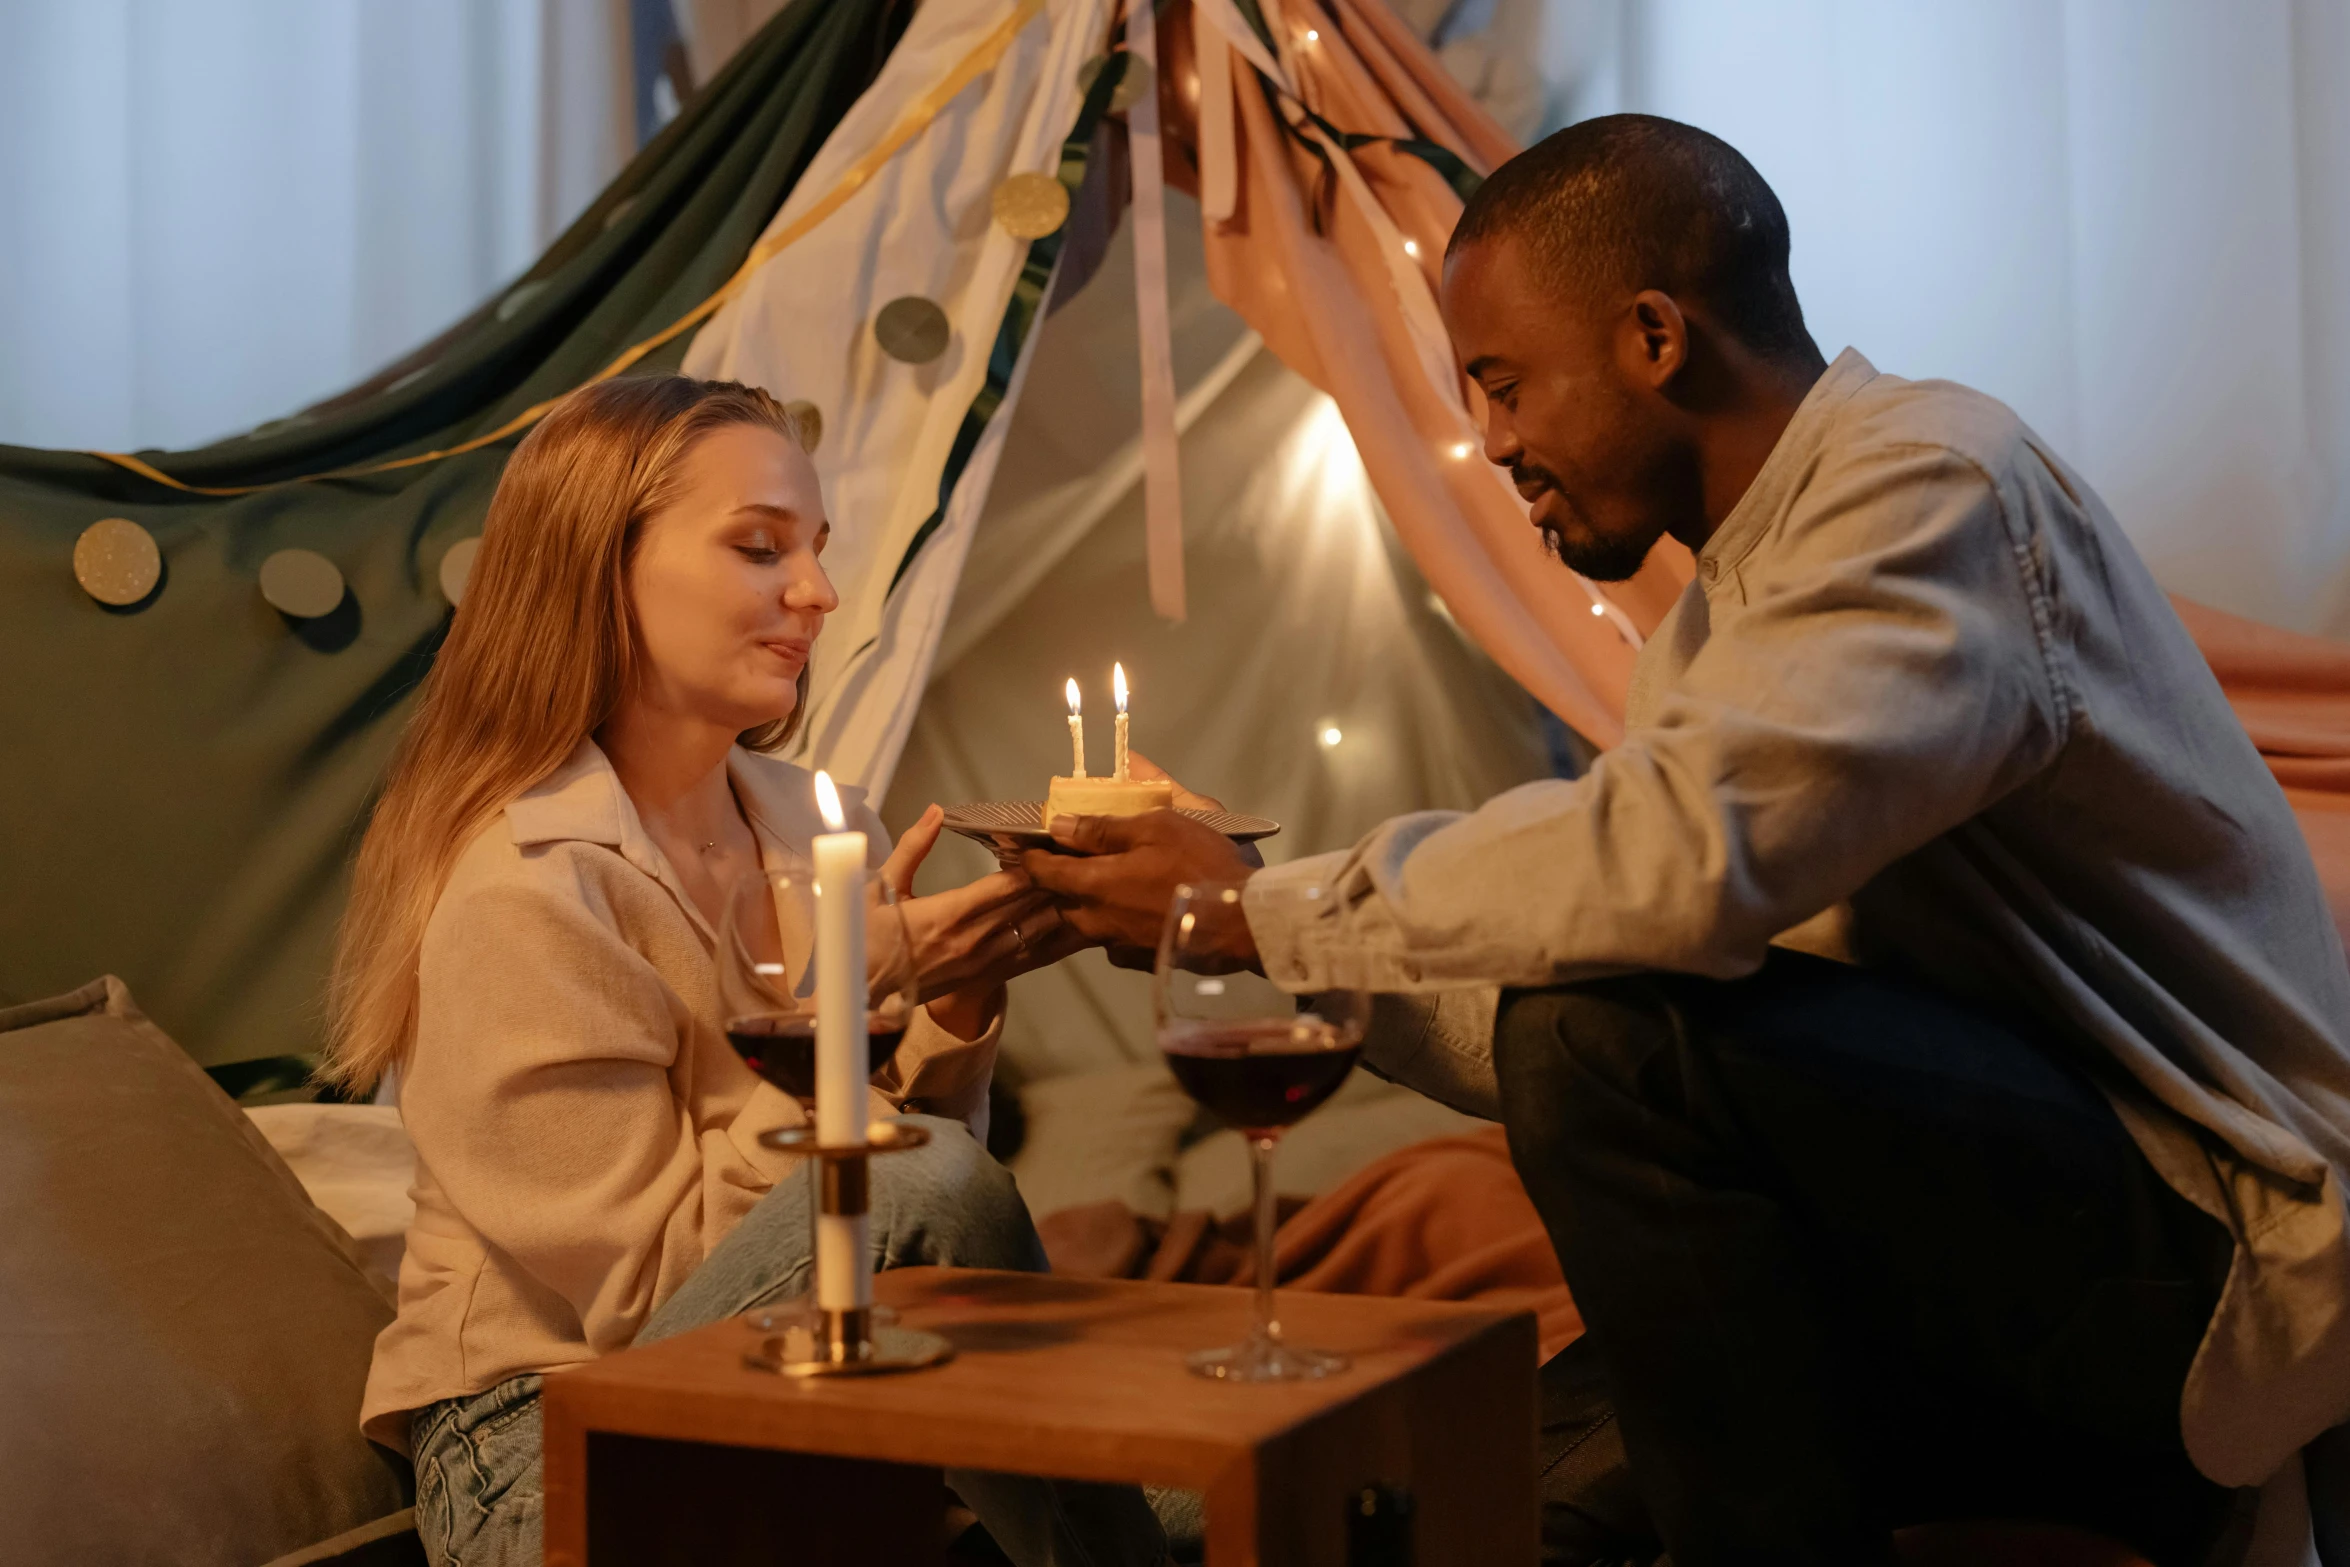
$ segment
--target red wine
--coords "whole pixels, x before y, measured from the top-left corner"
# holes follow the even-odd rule
[[[803,1102],[813,1101],[816,1091],[815,1020],[808,1014],[763,1014],[728,1019],[724,1030],[737,1053],[754,1072],[786,1094]],[[903,1022],[897,1018],[870,1013],[867,1022],[871,1071],[877,1071],[889,1063],[903,1038]]]
[[[1337,1090],[1355,1064],[1361,1046],[1345,1041],[1336,1028],[1306,1013],[1293,1021],[1274,1019],[1233,1023],[1181,1020],[1162,1026],[1160,1043],[1169,1067],[1188,1094],[1226,1122],[1247,1132],[1260,1133],[1295,1124]]]

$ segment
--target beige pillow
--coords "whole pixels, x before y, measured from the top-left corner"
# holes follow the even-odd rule
[[[32,1562],[185,1564],[190,1567],[251,1567],[391,1516],[409,1503],[407,1467],[360,1437],[356,1418],[375,1336],[393,1315],[387,1292],[367,1275],[348,1238],[312,1202],[244,1114],[106,977],[68,995],[0,1012],[0,1339],[0,1556]]]
[[[1153,1062],[1045,1079],[1025,1085],[1020,1092],[1027,1133],[1009,1167],[1032,1214],[1039,1218],[1069,1208],[1116,1199],[1143,1217],[1165,1220],[1174,1210],[1174,1171],[1178,1146],[1201,1112],[1161,1062]]]

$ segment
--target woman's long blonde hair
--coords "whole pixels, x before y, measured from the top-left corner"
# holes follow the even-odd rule
[[[516,448],[495,491],[461,606],[430,673],[359,851],[332,974],[330,1043],[317,1075],[344,1092],[364,1092],[406,1057],[417,1025],[419,954],[427,921],[461,850],[506,806],[556,769],[607,719],[638,678],[641,651],[625,583],[642,522],[676,494],[682,456],[706,433],[733,424],[763,425],[797,442],[795,424],[776,400],[756,387],[666,375],[616,379],[583,387],[560,401]],[[787,742],[802,714],[793,714],[742,736],[756,750]]]

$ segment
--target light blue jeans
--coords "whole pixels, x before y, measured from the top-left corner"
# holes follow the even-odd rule
[[[435,1567],[538,1567],[542,1524],[540,1376],[517,1376],[479,1394],[429,1405],[412,1415],[417,1529]],[[933,1138],[926,1148],[873,1161],[871,1188],[872,1238],[877,1269],[932,1263],[1044,1272],[1045,1255],[1012,1180],[958,1122],[917,1115]],[[1166,1553],[1160,1526],[1138,1489],[972,1471],[950,1471],[949,1483],[1019,1567],[1156,1567]],[[791,1176],[776,1185],[645,1324],[639,1343],[673,1336],[803,1291],[810,1269],[807,1182]]]

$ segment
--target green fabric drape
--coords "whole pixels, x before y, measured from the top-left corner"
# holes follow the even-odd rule
[[[450,618],[436,574],[447,547],[477,532],[515,435],[476,452],[379,475],[291,484],[226,499],[177,492],[90,454],[0,448],[0,1003],[48,996],[112,971],[199,1061],[215,1064],[315,1053],[323,1038],[323,986],[351,854],[405,716]],[[193,486],[262,484],[457,445],[586,380],[623,349],[675,321],[735,271],[840,118],[872,82],[912,10],[903,0],[794,0],[623,173],[521,281],[438,340],[349,394],[198,452],[140,455],[157,470]],[[131,611],[107,611],[80,592],[70,566],[76,536],[104,516],[131,517],[156,536],[166,563],[160,591]],[[261,561],[288,546],[312,549],[338,563],[351,589],[339,611],[293,623],[265,604],[256,585]],[[674,368],[690,338],[681,335],[639,367]]]

